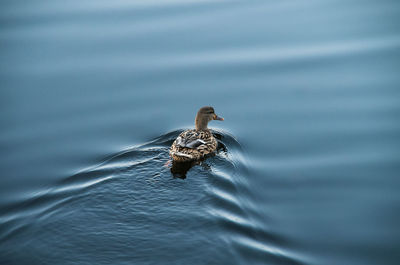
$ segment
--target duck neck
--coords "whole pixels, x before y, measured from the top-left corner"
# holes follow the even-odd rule
[[[195,126],[197,131],[206,130],[208,130],[207,125],[208,125],[208,121],[207,117],[206,117],[202,115],[197,114],[195,121]]]

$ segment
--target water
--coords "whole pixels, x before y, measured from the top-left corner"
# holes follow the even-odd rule
[[[399,1],[223,1],[40,1],[3,1],[0,13],[0,82],[1,86],[0,139],[0,264],[345,264],[397,264],[400,259],[399,207],[400,139],[400,19]],[[194,115],[203,105],[212,105],[226,121],[210,123],[220,141],[219,154],[189,169],[186,179],[174,178],[167,164],[169,146],[182,129],[193,127]]]

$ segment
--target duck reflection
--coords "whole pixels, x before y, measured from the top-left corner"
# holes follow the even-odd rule
[[[205,162],[206,158],[208,158],[215,155],[216,154],[211,154],[199,160],[188,162],[182,162],[172,161],[172,165],[170,169],[171,172],[174,177],[178,178],[185,179],[187,173],[193,166],[200,165],[206,170],[210,170],[211,169],[209,165]]]
[[[170,170],[173,176],[177,178],[185,179],[186,177],[186,173],[194,166],[200,164],[200,161],[179,162],[174,161],[172,161],[172,166]]]

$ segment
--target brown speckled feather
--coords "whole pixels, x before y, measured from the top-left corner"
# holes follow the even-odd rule
[[[173,143],[170,149],[170,154],[174,161],[183,162],[201,159],[206,156],[215,152],[217,148],[217,141],[209,130],[200,130],[190,129],[192,130],[187,130],[181,133]]]

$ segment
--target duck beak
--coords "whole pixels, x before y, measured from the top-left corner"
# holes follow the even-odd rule
[[[224,121],[224,118],[220,117],[215,114],[214,116],[214,120]]]

